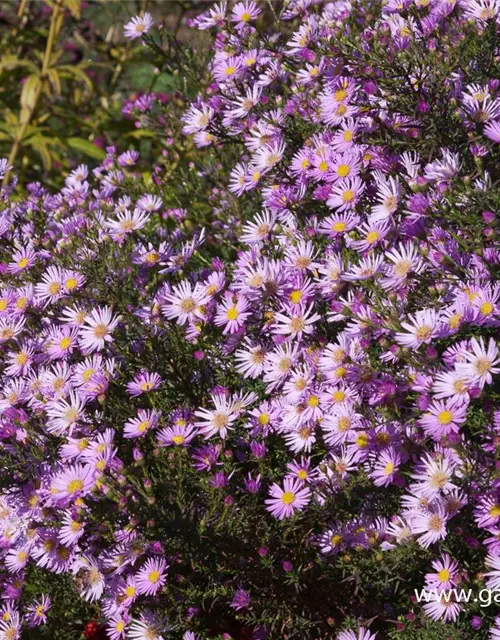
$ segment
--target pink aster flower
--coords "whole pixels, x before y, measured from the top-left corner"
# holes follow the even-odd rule
[[[473,337],[470,342],[470,349],[463,354],[468,363],[460,363],[456,364],[456,369],[457,373],[467,376],[475,382],[481,389],[487,384],[491,384],[493,380],[492,375],[500,372],[500,360],[498,348],[493,338],[489,339],[488,346],[486,347],[483,337],[479,337],[479,340]]]
[[[85,402],[72,391],[70,391],[68,398],[60,398],[48,405],[46,412],[48,417],[47,424],[47,429],[50,433],[61,435],[67,431],[70,435],[78,423],[85,419]]]
[[[351,630],[341,631],[337,636],[336,640],[376,640],[376,633],[373,633],[366,629],[362,627],[360,627],[357,633]]]
[[[70,546],[74,545],[80,538],[83,534],[85,529],[85,523],[80,520],[72,510],[66,510],[62,520],[62,525],[60,529],[60,533],[59,537],[61,542],[65,545]]]
[[[44,274],[40,282],[35,285],[35,293],[38,300],[45,304],[50,304],[55,302],[64,296],[66,292],[65,287],[65,274],[63,270],[55,266],[50,266]]]
[[[426,588],[431,589],[439,589],[441,590],[450,589],[458,584],[458,572],[459,566],[457,561],[452,559],[447,553],[443,553],[441,557],[433,561],[432,562],[432,566],[435,571],[426,574],[425,578],[426,582]]]
[[[185,423],[181,424],[176,423],[173,426],[164,428],[158,433],[157,440],[159,446],[179,446],[186,447],[196,435],[196,429],[192,426]]]
[[[401,322],[401,326],[407,331],[396,333],[396,342],[403,346],[411,348],[417,348],[424,344],[429,344],[437,333],[438,321],[439,317],[436,311],[432,309],[425,309],[418,312],[407,321]]]
[[[129,22],[125,24],[124,29],[124,34],[126,38],[130,40],[142,37],[145,34],[150,30],[154,23],[151,15],[149,12],[145,12],[143,16],[136,16],[132,18]]]
[[[236,370],[245,378],[251,378],[255,379],[261,375],[263,371],[267,353],[265,348],[259,344],[253,346],[249,345],[245,345],[245,347],[235,352],[235,360],[237,361]]]
[[[280,520],[291,517],[297,511],[303,510],[309,502],[311,494],[309,488],[304,487],[303,483],[296,479],[289,478],[285,478],[283,482],[283,489],[275,482],[271,487],[269,493],[271,497],[265,501],[267,505],[267,510],[275,517]]]
[[[42,594],[39,599],[31,602],[26,608],[25,619],[28,627],[33,628],[46,623],[47,619],[47,613],[51,606],[51,602],[49,596],[45,594]]]
[[[153,612],[145,611],[140,614],[138,619],[133,619],[130,624],[127,634],[127,637],[131,640],[165,640],[164,632],[169,628],[166,621]]]
[[[118,211],[116,215],[116,219],[109,219],[104,222],[105,227],[109,229],[111,237],[118,242],[122,242],[126,235],[143,228],[149,220],[150,216],[149,212],[146,212],[137,208],[132,211],[127,209],[124,211]]]
[[[155,429],[161,416],[161,412],[153,409],[143,410],[145,409],[139,409],[136,417],[127,421],[124,426],[124,438],[132,438],[141,437],[151,430]]]
[[[450,402],[445,402],[441,400],[435,400],[429,407],[427,411],[419,420],[419,422],[427,433],[434,438],[438,439],[451,433],[458,433],[461,424],[465,423],[467,412],[467,406],[462,403],[456,405]]]
[[[489,122],[485,125],[484,130],[484,134],[491,140],[496,143],[500,143],[500,119],[495,121]]]
[[[108,619],[107,626],[107,633],[110,640],[121,640],[125,637],[126,629],[129,619],[128,614],[124,612],[122,613],[116,613]]]
[[[441,594],[441,597],[435,598],[431,598],[430,601],[423,605],[423,609],[430,618],[434,620],[441,620],[444,622],[452,622],[456,620],[462,610],[462,606],[454,599],[454,593],[449,594]]]
[[[100,599],[103,593],[106,584],[105,579],[100,562],[90,555],[82,555],[73,563],[72,570],[75,576],[80,578],[78,581],[80,594],[87,602],[93,602]]]
[[[120,316],[114,316],[110,307],[106,306],[97,308],[92,310],[85,320],[85,324],[80,329],[80,346],[88,352],[92,352],[98,350],[102,350],[107,342],[112,342],[113,340],[111,333],[117,326],[120,320]]]
[[[228,430],[236,418],[233,402],[223,395],[218,395],[211,394],[212,401],[216,409],[211,409],[201,408],[196,411],[194,415],[201,419],[194,424],[207,439],[218,434],[221,438],[225,438]]]
[[[181,325],[203,318],[204,314],[202,308],[210,299],[202,285],[198,283],[193,287],[187,280],[183,280],[180,284],[174,286],[171,293],[166,294],[165,298],[167,302],[163,305],[162,310],[165,316],[169,319],[176,319],[177,323]]]
[[[165,572],[167,568],[167,563],[165,559],[161,558],[149,558],[140,569],[135,576],[138,594],[149,595],[155,595],[164,585],[166,581],[166,576]]]
[[[401,462],[401,457],[399,453],[392,448],[388,448],[376,456],[376,462],[370,475],[373,479],[376,486],[387,486],[393,483]]]
[[[412,519],[410,525],[412,534],[421,534],[418,540],[419,544],[425,548],[446,537],[447,533],[446,527],[447,521],[447,516],[443,508],[438,507],[432,511],[418,512]]]
[[[230,334],[238,332],[241,327],[244,326],[245,320],[251,315],[249,309],[249,302],[243,295],[234,295],[230,292],[226,292],[222,301],[218,306],[214,322],[218,326],[224,326],[223,334],[230,333]]]
[[[12,612],[8,612],[0,617],[0,637],[3,640],[19,640],[21,637],[21,627],[22,625],[19,612],[14,610]]]
[[[379,203],[371,208],[370,222],[374,222],[384,220],[390,217],[396,212],[401,195],[399,183],[397,179],[391,177],[387,180],[378,180],[377,185],[378,189],[376,198]]]
[[[127,391],[132,397],[136,397],[144,393],[157,389],[163,381],[158,373],[145,371],[141,371],[133,378],[135,379],[127,384]]]
[[[421,496],[431,500],[437,496],[440,492],[446,493],[457,487],[451,481],[456,466],[446,457],[437,460],[427,455],[418,466],[418,470],[411,477],[419,482],[413,486],[413,491],[415,495]]]
[[[349,178],[335,184],[332,188],[327,204],[330,208],[335,209],[340,212],[343,211],[349,211],[355,208],[365,189],[365,185],[359,177],[352,178]]]
[[[367,280],[377,275],[382,267],[384,260],[383,256],[371,254],[361,259],[357,265],[351,264],[348,270],[341,276],[342,280],[348,281]]]
[[[94,470],[88,465],[75,464],[67,467],[53,478],[51,486],[54,496],[58,499],[65,499],[69,498],[73,499],[81,497],[90,492],[95,483]]]
[[[3,561],[9,573],[17,573],[21,571],[26,565],[29,559],[29,550],[26,546],[25,548],[22,547],[18,549],[11,549],[7,554]]]
[[[320,315],[313,312],[313,305],[310,305],[308,309],[300,307],[296,308],[285,313],[276,313],[274,319],[276,324],[274,332],[278,334],[285,335],[295,338],[300,341],[304,333],[309,334],[314,331],[314,323],[321,319]]]
[[[469,400],[469,390],[472,385],[469,374],[463,375],[453,370],[448,372],[438,373],[432,386],[432,390],[436,399],[450,398],[450,401],[457,404],[460,403],[468,404]]]
[[[250,22],[255,20],[261,12],[261,10],[253,0],[246,0],[243,2],[239,2],[233,7],[231,15],[231,20],[236,23],[240,25],[246,25]]]
[[[11,259],[7,268],[8,272],[12,274],[18,274],[31,268],[36,263],[37,253],[30,245],[25,247],[20,247],[12,253]]]
[[[0,319],[0,344],[8,341],[18,336],[23,330],[26,322],[24,318],[19,319]]]

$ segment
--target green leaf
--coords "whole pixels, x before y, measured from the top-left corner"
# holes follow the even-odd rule
[[[37,102],[42,85],[42,81],[39,75],[33,74],[28,77],[23,86],[20,99],[21,105],[21,113],[20,120],[21,124],[28,122]]]
[[[127,133],[122,137],[127,138],[139,139],[146,138],[151,138],[155,137],[156,134],[152,131],[147,129],[138,129]]]
[[[93,90],[93,85],[91,80],[89,77],[81,67],[69,65],[59,65],[56,67],[61,77],[72,77],[76,80],[83,82],[89,94],[92,94]]]
[[[69,147],[73,149],[81,152],[88,156],[100,161],[104,159],[106,155],[105,151],[99,148],[92,143],[88,140],[82,138],[76,137],[71,137],[66,139],[66,143]]]
[[[22,67],[27,69],[35,73],[39,70],[33,62],[27,60],[23,60],[18,58],[14,55],[7,55],[0,58],[0,74],[5,70],[9,71],[17,67]]]

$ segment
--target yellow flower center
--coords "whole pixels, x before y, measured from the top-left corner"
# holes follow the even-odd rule
[[[491,367],[491,363],[488,359],[484,358],[478,358],[475,364],[475,368],[479,375],[484,375],[488,373],[490,371]]]
[[[446,582],[448,581],[450,577],[450,573],[448,569],[444,568],[437,573],[438,578],[440,582]]]
[[[101,339],[105,337],[107,335],[108,329],[107,325],[100,323],[102,324],[97,324],[94,328],[93,332],[96,338]]]
[[[351,425],[351,421],[349,417],[345,416],[341,416],[338,420],[337,424],[338,428],[338,431],[343,432],[345,432],[349,430]]]
[[[312,408],[315,408],[319,406],[319,399],[317,396],[313,395],[312,395],[308,398],[307,402],[308,406]]]
[[[480,307],[480,313],[485,316],[490,315],[493,311],[493,304],[488,301],[483,303]]]
[[[65,283],[65,286],[67,290],[71,290],[75,288],[77,286],[78,282],[76,278],[74,277],[70,277],[72,278],[67,279]]]
[[[453,414],[452,412],[448,410],[444,410],[439,413],[437,417],[438,419],[439,424],[443,425],[447,425],[451,423],[453,420]]]
[[[61,349],[68,349],[71,345],[71,340],[69,337],[65,337],[61,339],[59,345]]]
[[[160,578],[161,573],[157,570],[154,570],[148,574],[148,581],[153,584],[157,583]]]
[[[53,282],[49,285],[48,289],[50,294],[52,295],[56,295],[60,292],[61,288],[61,284],[58,282]]]
[[[356,438],[356,442],[357,446],[361,448],[365,448],[368,444],[368,435],[365,433],[360,433]]]
[[[410,270],[411,270],[412,264],[410,260],[401,260],[394,265],[394,271],[395,275],[399,277],[403,277],[407,275]]]
[[[233,321],[237,319],[239,315],[239,310],[234,306],[227,309],[227,316],[228,320]]]
[[[428,326],[424,325],[420,327],[419,327],[416,332],[416,336],[421,342],[430,338],[432,334],[432,328]]]
[[[80,479],[72,479],[68,484],[66,489],[68,494],[72,495],[82,490],[84,485],[82,480]]]
[[[305,326],[305,323],[303,319],[299,317],[293,317],[291,320],[290,325],[293,331],[296,332],[303,330]]]
[[[303,296],[303,292],[299,290],[295,290],[290,293],[289,297],[290,301],[294,304],[298,304],[301,300]]]
[[[151,422],[148,420],[144,420],[140,422],[137,427],[137,430],[141,433],[145,432],[151,425]]]
[[[288,505],[292,504],[295,500],[295,495],[293,492],[287,491],[289,492],[284,492],[281,498],[283,504]]]
[[[380,238],[380,233],[374,230],[373,230],[366,235],[366,240],[369,244],[373,244],[375,242]]]
[[[433,531],[440,531],[442,527],[443,522],[442,518],[439,515],[435,514],[429,518],[428,525],[430,530]]]
[[[196,308],[196,303],[194,299],[192,298],[186,298],[181,302],[180,307],[183,313],[192,313]]]
[[[28,355],[24,352],[20,352],[16,357],[16,363],[21,366],[23,366],[28,360]]]
[[[228,415],[224,413],[216,413],[214,417],[214,426],[219,430],[227,426],[228,422]]]
[[[343,178],[349,175],[350,173],[350,166],[346,164],[342,164],[337,168],[337,172],[338,176]]]
[[[432,487],[437,488],[443,488],[447,484],[448,480],[446,473],[442,471],[436,471],[431,477],[429,483]]]

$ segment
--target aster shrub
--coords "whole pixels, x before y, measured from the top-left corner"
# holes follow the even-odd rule
[[[498,474],[500,445],[500,297],[497,216],[500,209],[500,3],[496,0],[313,1],[255,2],[206,4],[186,22],[192,30],[210,33],[211,46],[183,46],[147,12],[131,18],[123,31],[161,73],[171,73],[173,92],[168,98],[152,91],[123,104],[124,115],[154,135],[162,154],[146,156],[152,170],[138,173],[139,151],[109,145],[101,165],[73,169],[58,192],[34,181],[21,191],[8,161],[0,160],[0,343],[2,386],[0,402],[0,499],[1,579],[0,638],[102,637],[139,640],[229,638],[332,640],[500,638],[500,487]]]

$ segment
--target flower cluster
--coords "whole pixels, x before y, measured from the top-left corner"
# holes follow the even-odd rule
[[[12,470],[0,493],[1,582],[0,637],[19,638],[24,629],[45,623],[51,603],[48,593],[26,603],[23,590],[32,567],[72,576],[80,597],[98,605],[110,639],[161,640],[173,629],[191,640],[205,600],[226,598],[225,611],[253,626],[255,639],[286,637],[273,624],[241,563],[254,544],[265,585],[280,553],[282,571],[299,594],[302,572],[285,555],[307,551],[310,564],[329,577],[358,555],[421,554],[425,569],[412,577],[414,588],[446,589],[484,579],[491,589],[500,585],[500,488],[497,469],[500,429],[499,393],[500,255],[495,227],[499,208],[500,83],[498,79],[500,6],[496,0],[372,2],[290,0],[267,27],[260,21],[270,8],[251,1],[215,5],[192,20],[193,28],[216,31],[210,84],[183,115],[184,133],[194,139],[200,158],[225,156],[224,182],[205,199],[213,216],[196,217],[159,171],[149,188],[133,179],[137,153],[109,150],[105,161],[90,174],[86,165],[75,169],[55,196],[36,183],[20,201],[6,185],[0,193],[0,354],[2,361],[0,415],[1,457]],[[221,547],[211,568],[208,593],[196,603],[180,585],[198,582],[209,534]],[[430,619],[454,622],[467,605],[447,599],[423,606]],[[229,571],[220,568],[232,552],[218,535],[226,526],[247,545]],[[358,630],[332,631],[326,623],[311,637],[374,640],[362,620]],[[126,25],[127,38],[142,38],[153,26],[147,13]],[[151,94],[128,104],[127,114],[147,113],[155,100]],[[211,180],[214,174],[191,166],[188,180]],[[252,537],[253,526],[266,527],[266,547]],[[472,570],[463,547],[484,564]],[[168,608],[180,603],[184,615],[175,619]],[[293,551],[284,542],[298,532]],[[10,169],[0,160],[0,179]],[[240,581],[229,594],[230,576]]]

